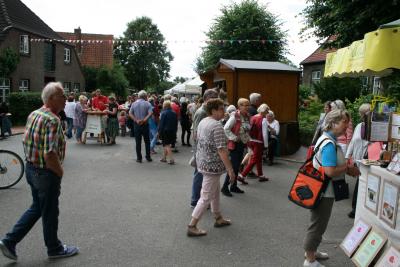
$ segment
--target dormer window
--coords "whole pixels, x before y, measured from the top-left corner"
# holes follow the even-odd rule
[[[23,54],[29,54],[30,50],[29,43],[29,36],[27,35],[20,35],[20,53]]]
[[[64,63],[68,64],[70,63],[70,59],[71,51],[69,48],[64,48]]]

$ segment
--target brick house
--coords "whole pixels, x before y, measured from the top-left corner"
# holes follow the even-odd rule
[[[64,40],[68,40],[68,42],[74,44],[82,66],[86,66],[98,68],[102,66],[106,66],[111,68],[113,64],[113,35],[94,34],[88,33],[82,33],[80,28],[76,28],[78,29],[74,29],[74,33],[62,32],[57,32]]]
[[[6,101],[8,97],[9,92],[26,91],[41,91],[45,84],[52,81],[61,81],[66,91],[79,91],[83,89],[85,82],[79,59],[73,45],[60,41],[62,38],[55,32],[23,3],[19,0],[0,0],[0,50],[7,48],[11,48],[17,52],[20,60],[16,70],[12,73],[10,77],[4,77],[0,78],[0,101]]]
[[[329,53],[334,52],[338,49],[332,48],[323,48],[323,45],[318,48],[309,56],[299,64],[303,66],[303,71],[302,84],[310,86],[314,83],[320,82],[324,75],[326,56]],[[335,40],[336,36],[333,36],[328,38],[324,45],[334,40]]]

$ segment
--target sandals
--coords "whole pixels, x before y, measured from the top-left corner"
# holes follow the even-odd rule
[[[216,220],[214,224],[214,227],[218,228],[227,226],[231,225],[231,221],[227,219],[225,219],[221,216],[219,216]]]
[[[238,174],[237,179],[239,181],[244,185],[247,185],[248,183],[245,179],[241,174]]]
[[[168,164],[173,165],[175,164],[174,160],[170,160]]]
[[[269,178],[268,178],[263,175],[258,177],[259,181],[260,182],[264,182],[269,181]]]
[[[204,230],[199,229],[195,226],[188,225],[187,234],[187,236],[192,237],[196,237],[203,236],[207,235],[207,232]]]
[[[166,162],[168,161],[164,158],[162,158],[161,157],[160,162]]]

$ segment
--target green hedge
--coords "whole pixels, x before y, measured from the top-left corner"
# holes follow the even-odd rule
[[[301,145],[308,146],[310,145],[318,122],[320,117],[320,115],[323,111],[323,104],[318,100],[311,100],[308,106],[300,108],[299,113],[299,121],[300,141]]]
[[[26,92],[24,93],[18,92],[14,93],[11,93],[9,99],[9,110],[12,115],[11,119],[13,125],[25,125],[28,115],[34,110],[40,108],[43,104],[41,97],[41,92]]]

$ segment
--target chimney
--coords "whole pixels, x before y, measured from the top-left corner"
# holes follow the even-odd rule
[[[76,29],[74,29],[74,33],[76,40],[80,40],[79,41],[77,44],[76,49],[79,56],[81,55],[82,45],[81,46],[82,39],[81,28],[79,27]]]

